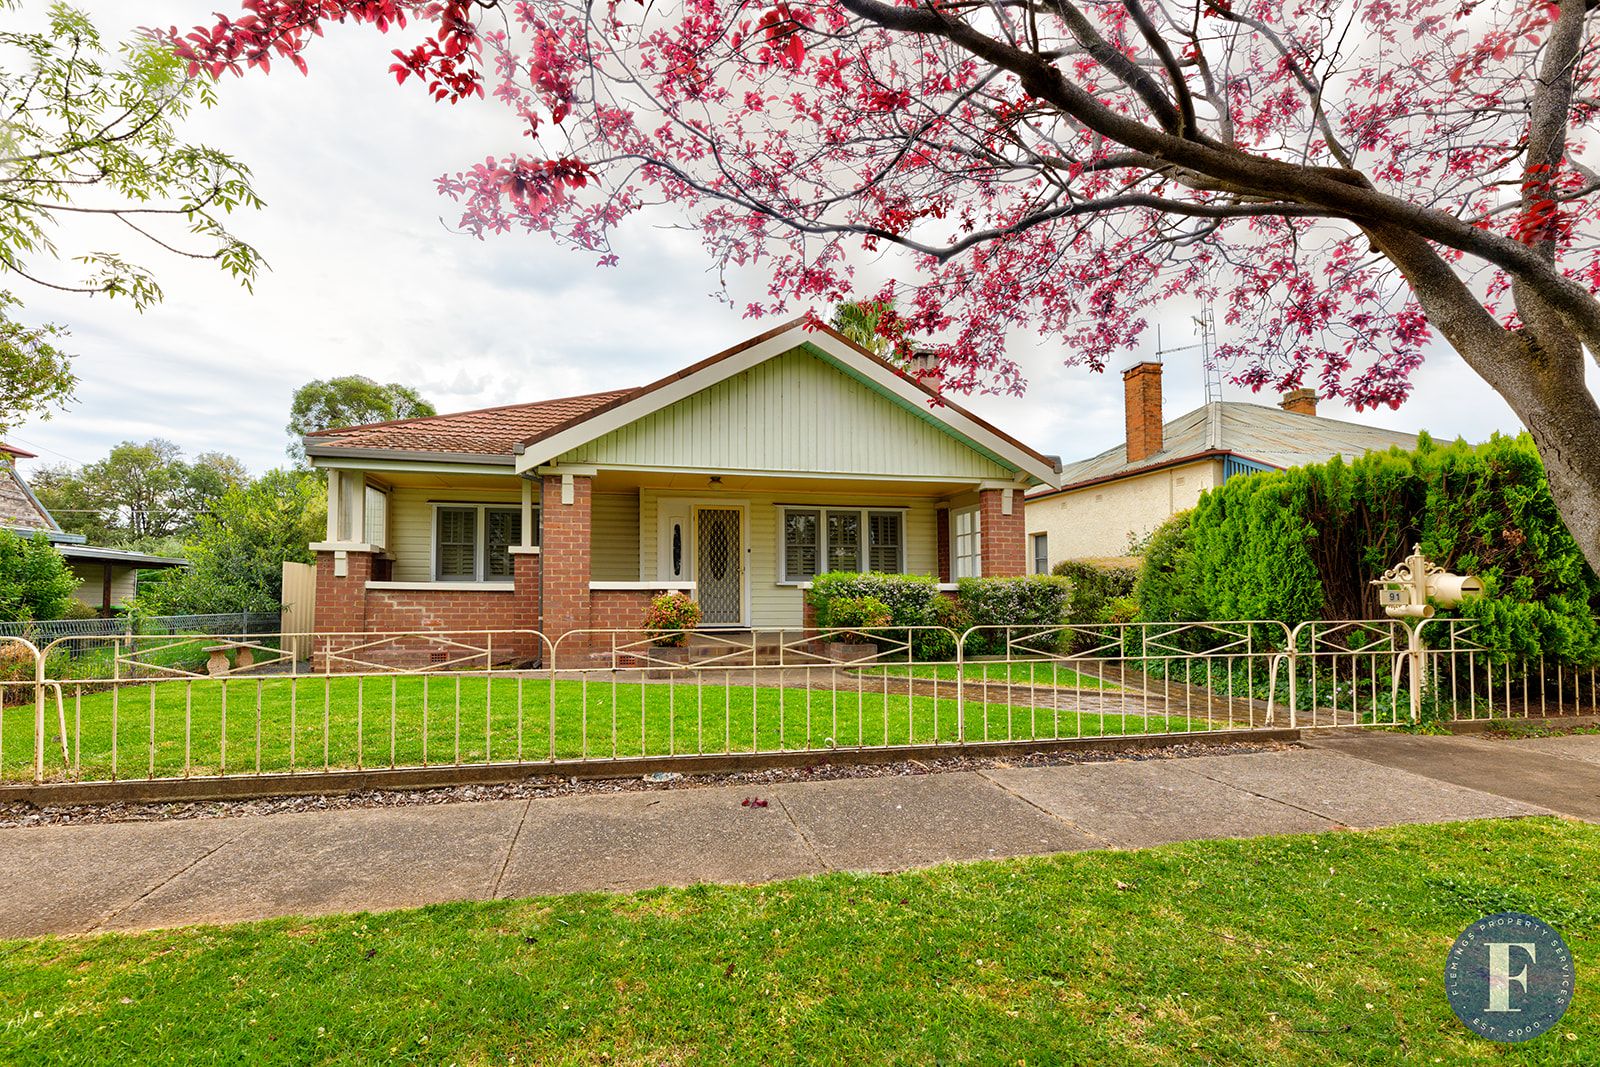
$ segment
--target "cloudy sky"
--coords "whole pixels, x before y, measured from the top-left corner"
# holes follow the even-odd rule
[[[519,144],[509,113],[491,101],[453,107],[429,103],[415,85],[398,88],[387,71],[390,49],[410,39],[350,26],[334,29],[310,53],[311,77],[286,70],[223,82],[221,106],[194,118],[189,135],[230,152],[250,166],[267,208],[235,217],[232,226],[264,252],[271,268],[249,294],[215,271],[123,242],[138,261],[155,268],[167,294],[164,304],[141,315],[124,303],[21,288],[31,318],[68,324],[82,386],[68,413],[21,427],[11,438],[49,461],[93,462],[120,440],[166,436],[189,451],[218,450],[235,454],[257,472],[283,463],[288,404],[294,388],[313,378],[354,373],[414,384],[444,412],[645,383],[763,329],[715,299],[706,259],[690,235],[635,222],[624,235],[621,267],[598,270],[589,257],[561,250],[541,236],[506,236],[482,242],[451,232],[452,205],[432,191],[435,177]],[[1121,378],[1063,366],[1052,348],[1019,339],[1015,353],[1031,380],[1026,398],[972,397],[967,406],[1041,450],[1081,459],[1122,440]],[[1476,440],[1520,425],[1501,400],[1452,354],[1441,350],[1418,376],[1416,398],[1397,411],[1355,413],[1325,402],[1320,413]],[[81,0],[109,40],[142,25],[194,25],[231,0]],[[1188,352],[1167,358],[1166,411],[1169,418],[1200,404],[1203,386],[1197,358]],[[1193,339],[1187,313],[1162,326],[1169,347]],[[41,11],[45,0],[23,0],[24,15]]]

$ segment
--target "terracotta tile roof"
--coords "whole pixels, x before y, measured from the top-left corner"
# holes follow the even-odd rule
[[[538,436],[555,427],[586,416],[638,390],[626,389],[455,413],[317,431],[308,436],[308,447],[346,448],[416,452],[511,456],[519,442]]]

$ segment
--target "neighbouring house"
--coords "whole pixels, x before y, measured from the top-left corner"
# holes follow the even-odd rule
[[[766,629],[805,625],[804,591],[813,576],[829,569],[918,573],[949,582],[966,575],[1022,575],[1027,567],[1022,495],[1028,487],[1056,485],[1060,461],[1029,448],[827,327],[796,321],[766,332],[642,387],[317,432],[304,438],[309,461],[330,476],[327,540],[310,546],[317,555],[314,626],[321,634],[431,630],[538,629],[554,639],[572,630],[638,628],[651,596],[670,589],[692,593],[704,610],[703,627]]]
[[[1203,492],[1218,487],[1232,477],[1326,461],[1336,455],[1349,459],[1391,447],[1416,448],[1416,435],[1316,415],[1317,394],[1309,388],[1286,393],[1278,406],[1228,401],[1212,402],[1169,421],[1162,421],[1162,364],[1146,360],[1124,371],[1126,441],[1100,454],[1065,467],[1058,485],[1032,490],[1026,501],[1029,570],[1043,573],[1062,561],[1126,556],[1131,546],[1173,515],[1194,506]]]
[[[36,458],[34,453],[0,442],[0,526],[26,537],[42,533],[52,542],[80,583],[73,593],[77,599],[107,616],[117,607],[136,594],[138,571],[189,566],[183,559],[120,549],[90,546],[84,536],[64,532],[54,517],[32,491],[14,466],[18,458]]]

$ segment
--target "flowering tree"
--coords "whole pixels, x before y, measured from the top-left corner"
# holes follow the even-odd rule
[[[1357,405],[1398,404],[1434,330],[1503,396],[1533,432],[1567,523],[1600,568],[1600,410],[1584,385],[1584,348],[1600,353],[1599,176],[1582,159],[1600,107],[1589,0],[1531,4],[1514,0],[834,0],[702,0],[655,6],[611,0],[246,0],[242,17],[171,37],[178,54],[213,75],[286,61],[304,70],[308,45],[329,22],[355,21],[386,30],[420,22],[422,42],[395,50],[394,74],[442,101],[492,94],[524,122],[525,147],[439,179],[472,234],[532,230],[613,263],[612,232],[630,216],[664,208],[695,226],[719,269],[761,271],[769,289],[752,316],[861,296],[896,302],[881,328],[937,344],[946,388],[1020,390],[1023,381],[1004,351],[1007,331],[1022,326],[1062,340],[1071,360],[1097,368],[1138,340],[1154,308],[1181,295],[1217,304],[1225,335],[1219,353],[1244,385],[1290,389],[1308,381]],[[900,254],[898,284],[857,294],[854,273],[863,252]]]

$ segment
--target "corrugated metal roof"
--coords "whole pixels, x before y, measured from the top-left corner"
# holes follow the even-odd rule
[[[1127,460],[1125,442],[1086,460],[1066,465],[1062,475],[1062,488],[1134,473],[1209,454],[1231,453],[1281,468],[1324,462],[1336,455],[1352,460],[1370,451],[1416,448],[1417,435],[1324,417],[1292,413],[1276,407],[1242,402],[1224,401],[1198,408],[1163,424],[1163,449],[1134,463]],[[1213,415],[1218,416],[1219,432],[1212,441],[1208,425]]]

